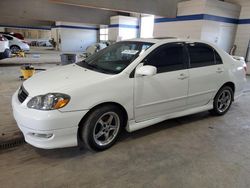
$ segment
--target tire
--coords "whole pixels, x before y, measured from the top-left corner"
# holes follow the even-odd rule
[[[20,51],[21,49],[19,46],[15,45],[14,45],[10,47],[11,53],[16,53]]]
[[[219,90],[214,99],[213,105],[213,109],[211,110],[210,111],[211,114],[219,116],[224,115],[230,108],[233,101],[234,92],[233,92],[232,88],[228,86],[224,86]]]
[[[112,105],[107,105],[105,106],[101,106],[101,107],[94,110],[89,114],[84,122],[80,125],[79,134],[80,138],[84,143],[84,144],[88,149],[96,151],[101,151],[110,148],[116,142],[121,130],[121,129],[125,124],[125,119],[121,109],[119,107]]]

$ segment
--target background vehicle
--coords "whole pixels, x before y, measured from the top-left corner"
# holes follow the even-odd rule
[[[10,50],[9,49],[9,43],[7,39],[5,39],[0,33],[0,59],[7,58],[9,58],[11,54]]]
[[[24,36],[23,35],[19,33],[7,32],[0,32],[0,34],[5,34],[13,36],[21,40],[24,40]]]
[[[23,35],[19,33],[7,32],[0,32],[0,34],[5,34],[13,36],[21,40],[24,40],[24,36]]]
[[[2,34],[9,42],[9,46],[12,53],[15,53],[21,50],[25,51],[29,51],[30,50],[30,46],[27,44],[28,43],[15,37],[8,34]]]
[[[86,48],[86,52],[84,54],[85,57],[88,57],[101,50],[107,47],[109,45],[106,43],[96,43],[91,45]]]
[[[169,39],[165,40],[149,39],[137,39],[116,43],[98,52],[81,62],[65,66],[35,75],[23,83],[22,87],[13,95],[12,102],[14,116],[27,142],[39,148],[55,148],[75,146],[82,141],[88,148],[96,150],[103,150],[112,146],[117,139],[122,128],[126,127],[127,131],[131,132],[160,122],[169,119],[196,113],[208,110],[215,115],[224,115],[229,109],[233,101],[242,95],[246,79],[244,63],[235,59],[225,52],[212,44],[196,40]]]

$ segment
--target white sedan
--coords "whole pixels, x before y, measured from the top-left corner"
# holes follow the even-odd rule
[[[137,39],[116,43],[93,55],[81,62],[53,69],[40,73],[25,81],[13,96],[12,103],[14,116],[19,127],[24,135],[26,142],[36,147],[48,149],[76,146],[83,143],[90,149],[97,150],[103,150],[112,146],[117,139],[122,128],[126,127],[127,131],[131,132],[171,118],[179,117],[208,110],[217,115],[224,115],[229,109],[232,102],[242,94],[246,79],[243,62],[235,60],[225,52],[212,44],[196,40],[166,39],[162,40],[152,39]]]
[[[7,34],[2,34],[4,37],[8,39],[11,52],[14,53],[16,53],[21,50],[25,51],[29,51],[30,50],[30,46],[27,44],[28,43],[15,37],[11,35]]]

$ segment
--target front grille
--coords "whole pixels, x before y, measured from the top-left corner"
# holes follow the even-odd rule
[[[18,99],[22,104],[28,96],[28,92],[25,90],[23,86],[21,86],[18,92]]]

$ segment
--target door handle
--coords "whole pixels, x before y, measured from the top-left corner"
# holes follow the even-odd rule
[[[183,73],[179,75],[178,79],[183,80],[189,78],[189,76],[188,76]]]
[[[215,71],[218,73],[220,73],[225,72],[220,68],[219,68]]]

